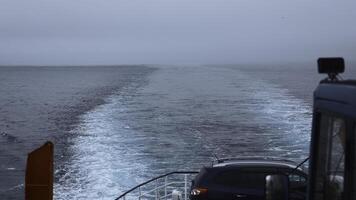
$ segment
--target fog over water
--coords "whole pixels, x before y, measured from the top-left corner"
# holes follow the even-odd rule
[[[2,0],[0,10],[0,64],[53,65],[118,64],[165,63],[169,64],[196,63],[204,64],[215,63],[264,63],[269,62],[278,63],[284,61],[314,61],[316,57],[325,56],[344,56],[347,60],[354,59],[356,47],[356,28],[354,24],[356,3],[350,0],[342,1],[321,0],[309,1],[305,0],[293,1],[275,0],[269,1],[247,0],[193,0],[108,0],[104,1],[94,0],[87,1],[55,0],[51,1],[39,0],[26,1],[22,0]]]
[[[55,199],[111,199],[133,186],[156,175],[178,169],[197,169],[210,162],[214,154],[220,157],[246,155],[279,156],[297,161],[303,160],[308,155],[312,106],[312,93],[322,76],[316,73],[316,58],[326,56],[343,56],[346,61],[346,77],[356,78],[356,48],[356,1],[306,0],[291,1],[279,0],[263,1],[251,0],[52,0],[1,0],[0,12],[0,199],[23,199],[26,154],[47,140],[55,142]]]

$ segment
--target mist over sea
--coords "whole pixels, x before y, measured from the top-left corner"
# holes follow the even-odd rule
[[[47,140],[52,140],[55,144],[55,199],[113,199],[126,190],[145,180],[160,174],[176,170],[197,170],[204,165],[209,164],[215,154],[220,157],[245,156],[278,156],[297,161],[303,160],[308,155],[312,109],[312,92],[323,75],[318,75],[315,64],[283,66],[243,66],[233,65],[215,66],[211,65],[191,66],[169,66],[165,65],[145,66],[89,67],[0,67],[0,199],[22,199],[25,162],[26,154]],[[356,73],[352,72],[350,77],[355,77]]]

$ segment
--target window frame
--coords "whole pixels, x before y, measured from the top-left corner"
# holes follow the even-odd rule
[[[350,187],[349,189],[351,193],[349,199],[354,200],[356,200],[356,145],[356,119],[354,119],[351,126],[350,125],[351,131],[351,133],[349,138],[351,141],[349,146],[351,146],[350,149],[350,156],[351,160],[350,165],[350,172],[352,173],[350,177],[353,177],[349,179],[353,180],[349,182]]]

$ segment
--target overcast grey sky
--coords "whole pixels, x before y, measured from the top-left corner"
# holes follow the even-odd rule
[[[0,0],[0,64],[21,64],[40,65],[53,64],[57,65],[68,64],[117,64],[170,63],[174,64],[193,63],[238,63],[271,61],[275,62],[296,61],[309,61],[321,56],[343,56],[348,60],[356,57],[356,1],[300,0],[289,1],[285,0],[130,0]]]

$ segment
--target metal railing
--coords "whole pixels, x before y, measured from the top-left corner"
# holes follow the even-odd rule
[[[174,171],[176,172],[171,172],[151,179],[132,188],[119,196],[116,200],[121,200],[136,199],[141,200],[145,199],[166,200],[172,195],[172,190],[176,190],[180,191],[183,190],[183,196],[184,200],[188,200],[188,192],[189,187],[188,183],[188,179],[191,180],[193,175],[197,174],[197,171]]]

